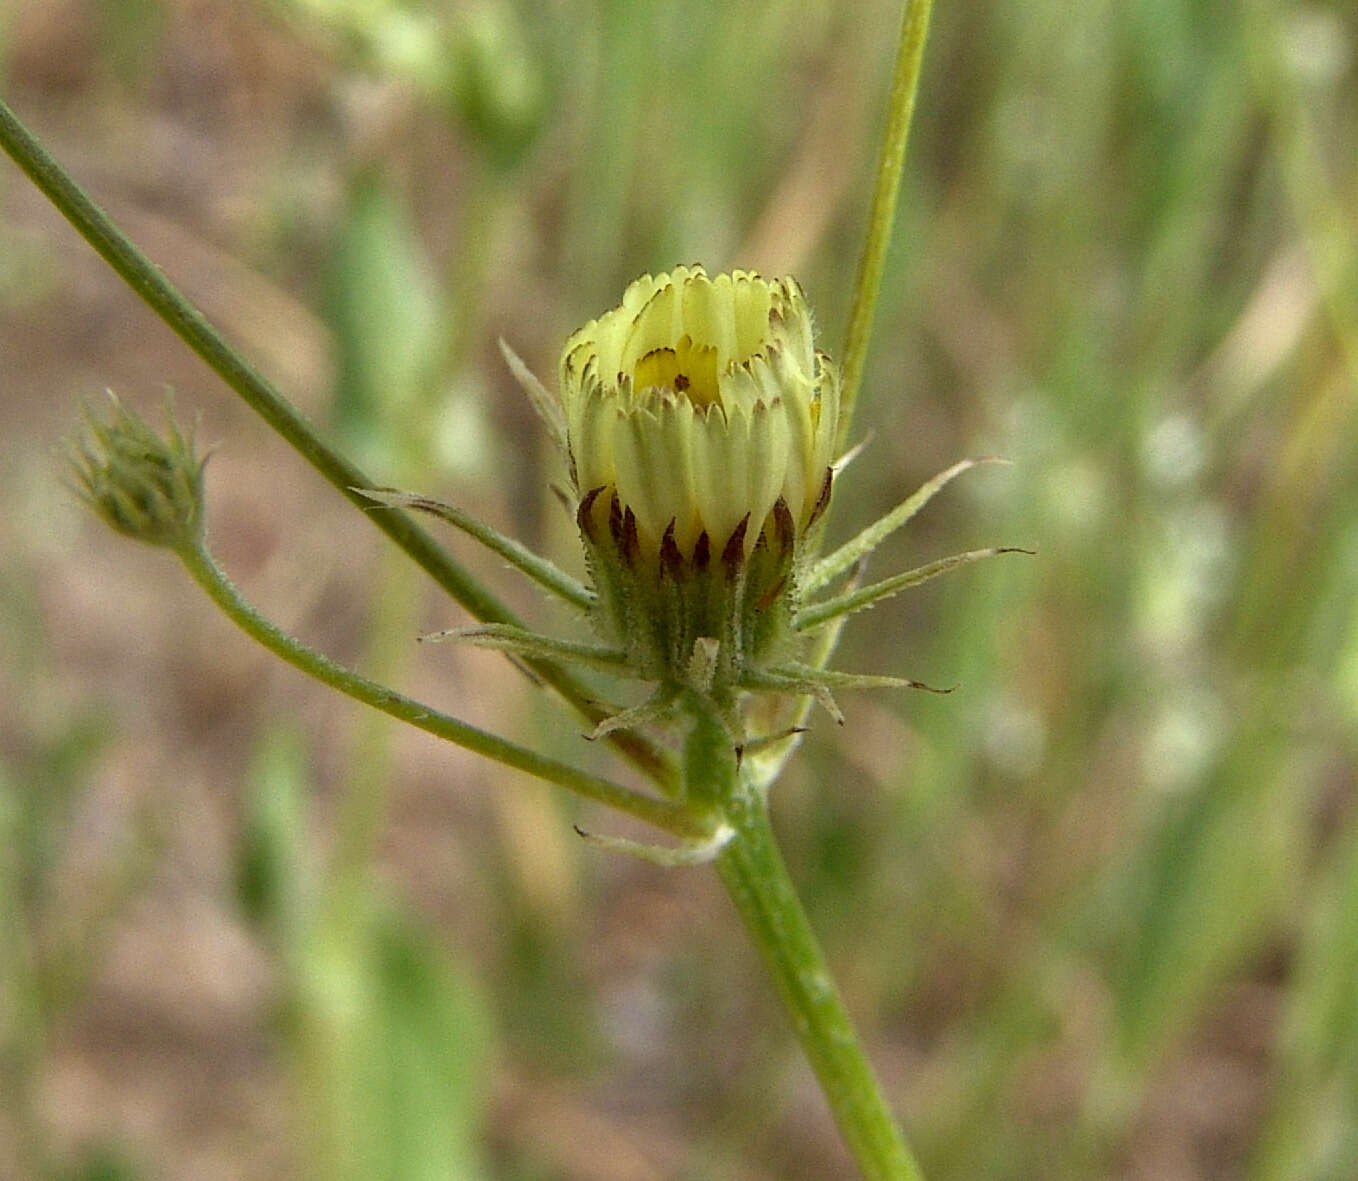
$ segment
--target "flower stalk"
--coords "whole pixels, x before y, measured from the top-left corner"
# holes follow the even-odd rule
[[[745,780],[729,801],[724,816],[735,832],[717,859],[716,868],[768,970],[847,1145],[864,1176],[872,1181],[920,1181],[923,1175],[899,1127],[837,989],[774,839],[762,793]]]

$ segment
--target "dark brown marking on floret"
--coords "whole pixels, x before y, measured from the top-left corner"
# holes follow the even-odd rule
[[[750,513],[747,513],[733,531],[723,550],[721,559],[729,578],[734,579],[739,572],[745,558],[744,547],[745,536],[748,529]]]
[[[710,564],[710,540],[707,531],[703,530],[696,539],[693,555],[693,566],[698,573],[704,572]]]
[[[660,555],[662,576],[667,575],[677,580],[683,574],[683,557],[674,538],[676,524],[675,520],[671,519],[661,540]]]
[[[620,550],[623,561],[630,566],[634,566],[639,553],[639,542],[636,518],[629,506],[624,514],[620,546]]]

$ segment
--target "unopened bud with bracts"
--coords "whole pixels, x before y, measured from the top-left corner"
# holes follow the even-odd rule
[[[577,518],[598,597],[597,613],[606,636],[626,649],[634,666],[648,679],[684,683],[699,638],[719,643],[713,683],[730,686],[772,654],[787,635],[799,549],[828,503],[838,415],[839,376],[832,362],[815,351],[810,311],[795,279],[767,280],[741,271],[709,278],[700,267],[679,267],[673,273],[639,279],[626,290],[621,305],[582,327],[565,344],[558,377],[569,463],[578,499]]]
[[[179,550],[200,545],[203,533],[203,460],[195,454],[192,431],[182,432],[167,410],[165,435],[158,432],[110,393],[111,417],[106,420],[86,404],[83,434],[69,445],[75,492],[102,520],[119,532],[147,543]]]

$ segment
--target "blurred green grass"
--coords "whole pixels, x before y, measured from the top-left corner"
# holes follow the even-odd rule
[[[1078,5],[939,5],[858,428],[872,440],[838,488],[835,525],[844,535],[962,454],[1003,454],[1014,466],[971,474],[879,559],[883,569],[995,541],[1037,546],[879,607],[848,629],[844,664],[960,686],[952,696],[848,699],[843,734],[820,723],[774,802],[795,874],[930,1177],[1346,1179],[1358,1169],[1358,809],[1358,472],[1354,415],[1358,378],[1358,25],[1339,7],[1178,0]],[[413,747],[387,726],[275,689],[283,674],[214,672],[231,634],[193,644],[135,622],[172,591],[159,568],[99,611],[62,588],[146,561],[66,517],[51,539],[56,467],[32,461],[74,418],[74,396],[108,382],[134,402],[174,379],[182,406],[205,403],[226,473],[261,437],[110,289],[8,169],[0,175],[0,330],[12,372],[5,382],[3,567],[0,750],[8,968],[3,1020],[8,1167],[88,1176],[829,1177],[848,1169],[738,927],[704,874],[615,864],[574,841],[570,804],[487,768]],[[5,94],[112,208],[151,232],[165,267],[266,359],[384,480],[451,496],[563,556],[573,552],[534,424],[498,365],[499,334],[548,377],[561,337],[642,271],[690,261],[800,275],[831,353],[842,335],[897,13],[895,4],[415,3],[0,3]],[[305,585],[294,624],[397,683],[415,683],[563,756],[587,757],[570,722],[482,655],[417,661],[409,637],[448,612],[357,533],[320,545],[336,514],[322,489],[256,480],[224,488],[215,533],[266,605],[285,613]],[[268,981],[234,1026],[195,1043],[113,953],[181,894],[206,820],[181,815],[176,774],[212,783],[218,873],[189,874],[194,903],[252,947]],[[72,1076],[142,1077],[152,1050],[118,1031],[119,1011],[166,1022],[182,1087],[234,1037],[253,1047],[228,1073],[289,1118],[204,1099],[207,1138],[175,1132],[172,1101],[151,1090],[152,1119],[74,1100]],[[118,663],[208,684],[193,710],[157,711],[164,691],[109,672]],[[108,808],[129,748],[149,742],[136,808]],[[95,659],[64,637],[122,628]],[[278,703],[302,712],[298,739],[279,739]],[[69,870],[90,855],[114,891]],[[298,313],[259,311],[261,289]]]

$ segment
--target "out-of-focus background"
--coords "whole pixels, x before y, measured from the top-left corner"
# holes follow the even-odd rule
[[[932,1178],[1335,1179],[1358,1176],[1358,149],[1358,18],[1347,4],[1174,0],[985,2],[937,9],[857,433],[872,441],[838,485],[833,528],[842,539],[959,456],[999,453],[1014,465],[968,473],[874,559],[878,575],[978,544],[1035,545],[880,606],[848,628],[842,665],[960,686],[951,696],[845,695],[843,731],[820,718],[773,801],[791,867],[892,1098]],[[107,533],[64,490],[59,442],[106,386],[154,416],[168,388],[207,446],[211,544],[234,578],[269,615],[333,656],[518,741],[627,776],[579,738],[580,722],[493,655],[413,641],[466,619],[187,353],[4,160],[0,181],[0,1176],[86,1178],[814,1179],[852,1172],[762,972],[710,870],[662,870],[584,846],[571,825],[642,834],[538,784],[364,712],[267,657],[218,615],[169,557]],[[578,569],[570,522],[552,497],[555,459],[494,347],[502,335],[548,379],[562,338],[642,272],[693,261],[800,276],[832,353],[842,338],[899,10],[893,2],[581,0],[0,0],[0,93],[145,249],[267,373],[380,481],[452,499]],[[493,560],[452,536],[448,545],[527,616],[560,635],[570,623]]]

